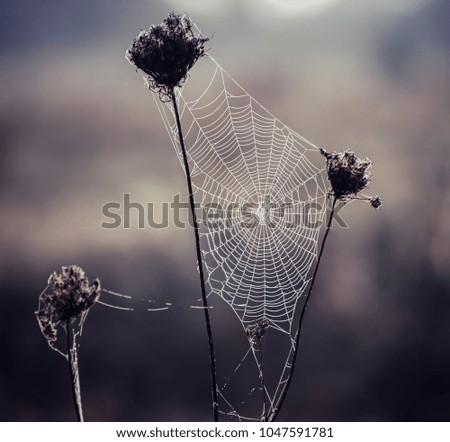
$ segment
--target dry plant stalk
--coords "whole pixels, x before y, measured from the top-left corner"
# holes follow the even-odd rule
[[[210,39],[195,34],[192,28],[193,24],[189,18],[170,13],[161,24],[152,26],[147,30],[141,31],[134,39],[126,54],[127,59],[140,70],[146,74],[149,89],[158,94],[161,102],[171,102],[174,110],[177,125],[178,135],[186,176],[189,198],[190,208],[194,229],[196,251],[202,296],[202,300],[209,347],[211,378],[211,385],[214,421],[219,421],[218,394],[216,372],[215,351],[205,285],[205,278],[200,243],[199,229],[195,209],[195,203],[191,175],[175,93],[175,88],[183,85],[188,75],[189,70],[194,66],[198,59],[206,55],[205,43]]]
[[[174,111],[188,188],[191,213],[193,219],[196,249],[206,326],[209,344],[214,421],[218,421],[218,402],[214,345],[206,295],[205,282],[198,227],[190,170],[175,93],[175,88],[183,86],[189,71],[199,59],[207,53],[204,45],[208,39],[194,33],[191,22],[189,18],[170,13],[162,23],[139,33],[134,39],[126,55],[128,60],[147,75],[148,88],[158,94],[161,102],[171,102]],[[381,207],[381,200],[378,196],[368,197],[359,195],[367,186],[371,179],[369,172],[372,162],[368,159],[360,159],[350,150],[330,153],[322,149],[320,151],[325,158],[328,177],[331,187],[329,194],[332,201],[330,213],[311,281],[300,316],[292,365],[289,376],[285,384],[277,407],[267,407],[264,377],[261,340],[269,324],[260,322],[246,330],[251,346],[258,345],[262,388],[263,392],[263,419],[269,421],[275,420],[282,406],[289,389],[297,356],[299,339],[306,309],[315,283],[325,244],[329,234],[337,202],[346,202],[352,199],[368,200],[373,208]]]
[[[78,265],[62,267],[61,273],[52,272],[48,280],[48,284],[39,297],[39,304],[38,309],[35,313],[41,330],[50,347],[65,357],[69,365],[74,404],[78,421],[83,422],[83,418],[76,338],[81,332],[84,321],[89,311],[100,297],[100,282],[97,278],[90,287],[86,274]],[[66,353],[57,347],[60,330],[66,333]]]
[[[280,400],[277,407],[272,409],[267,421],[274,421],[277,417],[281,409],[290,386],[297,358],[300,336],[304,318],[308,303],[310,299],[317,276],[326,241],[329,235],[337,203],[341,202],[345,203],[349,200],[354,199],[367,200],[373,208],[377,209],[381,206],[382,202],[379,196],[365,197],[367,196],[359,196],[360,192],[366,189],[372,178],[369,172],[373,162],[367,158],[362,160],[355,155],[352,151],[348,150],[330,153],[324,149],[320,149],[321,154],[326,158],[326,164],[327,176],[331,186],[329,197],[331,197],[331,208],[324,235],[320,247],[319,252],[307,294],[300,315],[298,329],[295,338],[295,346],[291,369],[286,383],[280,396]]]

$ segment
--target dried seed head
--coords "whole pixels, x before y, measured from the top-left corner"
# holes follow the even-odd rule
[[[377,209],[382,205],[382,201],[380,197],[376,195],[372,197],[370,197],[369,201],[371,206],[376,209]]]
[[[257,321],[254,325],[250,325],[246,327],[246,333],[250,342],[253,343],[259,342],[265,333],[268,328],[270,324],[268,320],[265,319]]]
[[[36,314],[41,330],[42,333],[49,343],[53,342],[57,340],[57,331],[56,329],[49,318],[45,312],[41,311],[37,311]]]
[[[355,195],[366,188],[371,179],[369,171],[372,163],[368,158],[361,160],[350,150],[346,150],[343,152],[336,152],[330,153],[320,148],[321,154],[326,157],[327,165],[327,170],[328,178],[331,184],[334,195],[337,199],[344,199],[350,195]]]
[[[158,93],[162,101],[170,100],[173,89],[182,85],[191,69],[199,58],[203,57],[207,53],[204,45],[209,39],[195,34],[192,29],[192,21],[187,17],[182,17],[171,12],[160,25],[153,25],[147,30],[141,31],[134,39],[126,54],[126,58],[139,69],[148,75],[149,88]]]
[[[100,286],[100,282],[97,278],[89,287],[89,282],[84,272],[79,266],[71,265],[72,266],[62,267],[61,273],[52,272],[48,280],[48,285],[45,291],[40,295],[39,302],[39,308],[36,314],[41,330],[49,343],[57,340],[57,328],[61,323],[63,326],[83,317],[99,298],[101,290]]]

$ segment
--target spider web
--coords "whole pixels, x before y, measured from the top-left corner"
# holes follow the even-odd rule
[[[246,331],[263,323],[289,337],[286,359],[271,394],[264,383],[261,340],[248,339],[250,346],[232,374],[231,378],[252,354],[262,381],[261,387],[268,402],[265,412],[277,408],[283,386],[286,382],[295,348],[297,303],[310,282],[310,271],[317,258],[319,236],[325,217],[328,193],[323,161],[318,147],[282,123],[229,76],[209,54],[197,64],[183,88],[178,88],[176,94],[191,173],[199,223],[203,263],[206,275],[207,296],[217,296],[228,304]],[[183,164],[174,112],[172,106],[160,102],[155,94],[156,102],[180,161]],[[219,393],[231,410],[229,415],[244,419],[222,394],[228,383],[228,379]]]
[[[246,328],[260,320],[266,320],[280,331],[291,334],[296,304],[309,281],[308,274],[317,256],[318,239],[326,208],[327,187],[323,172],[323,162],[319,167],[315,165],[321,159],[318,148],[280,122],[233,80],[212,58],[208,57],[206,61],[213,65],[213,74],[206,89],[197,99],[187,100],[190,80],[183,88],[176,91],[191,170],[195,199],[200,207],[200,234],[209,295],[214,294],[226,301]],[[177,128],[172,108],[156,100],[177,153],[182,163]]]

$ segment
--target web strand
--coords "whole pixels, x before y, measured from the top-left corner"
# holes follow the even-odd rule
[[[244,330],[262,321],[267,321],[272,332],[279,332],[288,339],[287,355],[276,385],[272,392],[265,386],[269,410],[263,411],[268,416],[277,406],[281,392],[290,372],[297,331],[293,324],[299,301],[310,281],[310,271],[317,258],[319,237],[327,208],[327,184],[319,148],[283,124],[224,71],[212,57],[208,56],[199,62],[202,71],[193,73],[184,86],[175,92],[184,130],[188,159],[191,169],[195,199],[201,206],[200,237],[205,267],[208,296],[217,296],[227,303],[241,323]],[[155,97],[157,105],[178,157],[182,161],[178,146],[178,137],[173,111]],[[251,352],[261,378],[264,373],[252,344],[229,378],[234,377]],[[224,395],[229,379],[219,392],[224,402],[231,410],[227,415],[243,420],[256,418],[244,418]]]
[[[228,303],[237,314],[244,326],[266,318],[273,327],[290,335],[295,307],[308,281],[307,275],[317,256],[317,242],[325,212],[326,184],[323,178],[323,169],[314,165],[320,157],[318,148],[284,125],[272,115],[232,79],[212,58],[208,58],[201,63],[210,63],[212,74],[207,87],[199,96],[192,99],[184,95],[191,82],[190,78],[183,89],[176,91],[183,122],[189,161],[192,166],[192,178],[196,200],[200,202],[204,216],[211,212],[211,206],[220,207],[221,214],[220,221],[213,226],[204,219],[200,233],[209,289]],[[158,107],[178,154],[178,140],[171,108],[158,102]],[[309,217],[312,228],[304,222],[298,222],[300,217]],[[234,206],[239,207],[231,213],[222,213]],[[241,213],[247,205],[249,213]],[[263,206],[267,198],[269,207]],[[286,206],[284,214],[279,213]]]

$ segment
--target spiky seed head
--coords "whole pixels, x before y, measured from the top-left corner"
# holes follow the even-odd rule
[[[187,16],[183,17],[171,12],[161,24],[152,26],[147,30],[141,31],[134,39],[126,54],[126,58],[139,69],[148,75],[148,84],[150,89],[159,94],[161,101],[170,101],[173,89],[182,85],[186,79],[189,71],[199,58],[203,57],[206,53],[205,44],[209,39],[194,33],[191,20]]]
[[[352,151],[346,150],[343,152],[328,152],[324,149],[319,150],[326,159],[327,165],[327,175],[332,187],[333,194],[338,199],[344,199],[348,196],[357,194],[366,188],[371,179],[369,171],[372,163],[368,158],[362,159],[358,158]]]
[[[251,343],[255,343],[260,341],[267,330],[270,324],[268,320],[264,319],[260,320],[258,320],[255,324],[247,326],[246,329],[246,333],[248,338]]]
[[[59,324],[65,325],[79,319],[86,314],[99,298],[101,292],[100,281],[97,279],[90,285],[83,269],[75,265],[62,267],[61,273],[52,272],[48,280],[48,285],[45,291],[40,295],[39,306],[36,316],[42,332],[49,343],[57,340],[57,328]]]
[[[377,209],[382,205],[382,201],[380,197],[376,195],[369,199],[370,204],[373,208]]]

